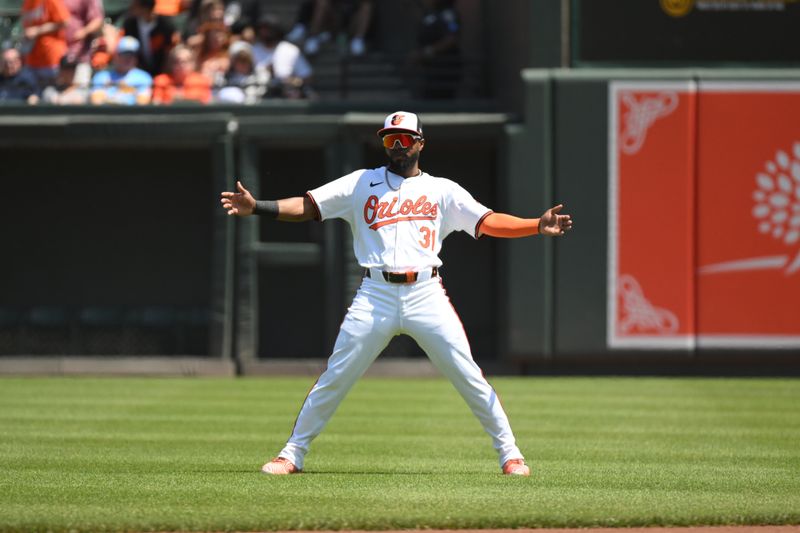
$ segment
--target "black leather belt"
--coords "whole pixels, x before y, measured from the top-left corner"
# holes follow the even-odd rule
[[[416,282],[419,276],[419,272],[412,271],[408,272],[390,272],[382,271],[382,275],[385,281],[391,283],[404,284]],[[438,268],[434,266],[431,270],[431,278],[438,276]],[[371,274],[370,269],[366,268],[364,276],[371,279]]]

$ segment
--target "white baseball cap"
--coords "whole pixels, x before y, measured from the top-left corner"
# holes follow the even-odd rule
[[[251,44],[245,41],[241,40],[237,41],[230,45],[229,50],[229,56],[233,58],[240,53],[244,52],[251,56],[253,55],[253,48]]]
[[[136,38],[129,36],[123,36],[119,41],[117,45],[116,52],[117,54],[128,53],[138,53],[140,46],[139,42]]]
[[[378,136],[382,136],[386,133],[395,131],[412,133],[416,135],[423,136],[422,126],[417,115],[413,113],[402,111],[396,111],[385,118],[384,127],[377,132]]]

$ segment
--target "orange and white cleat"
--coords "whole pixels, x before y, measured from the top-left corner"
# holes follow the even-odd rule
[[[302,472],[294,464],[287,459],[282,457],[276,457],[269,462],[263,465],[261,470],[263,474],[274,475],[288,475]]]
[[[506,461],[502,468],[503,474],[507,475],[530,476],[530,469],[528,465],[526,465],[523,459],[511,459]]]

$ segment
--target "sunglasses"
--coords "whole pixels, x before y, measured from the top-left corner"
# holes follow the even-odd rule
[[[417,141],[423,137],[406,133],[396,133],[394,134],[388,134],[383,137],[383,146],[390,149],[395,147],[396,143],[400,143],[401,147],[405,149],[410,147]]]

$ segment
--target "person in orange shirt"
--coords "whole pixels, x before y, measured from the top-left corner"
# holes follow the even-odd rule
[[[40,88],[54,83],[60,62],[67,50],[66,25],[71,17],[62,0],[24,0],[21,11],[21,18],[24,31],[25,47],[28,51],[26,57],[26,67],[37,80]]]
[[[211,101],[211,83],[208,78],[195,70],[194,65],[195,61],[191,50],[183,45],[177,45],[171,51],[167,60],[167,73],[161,74],[155,77],[152,101],[155,104],[170,104],[183,101],[190,101],[206,104]]]
[[[188,10],[191,4],[191,0],[156,0],[155,5],[155,13],[159,15],[168,16],[176,16]]]

